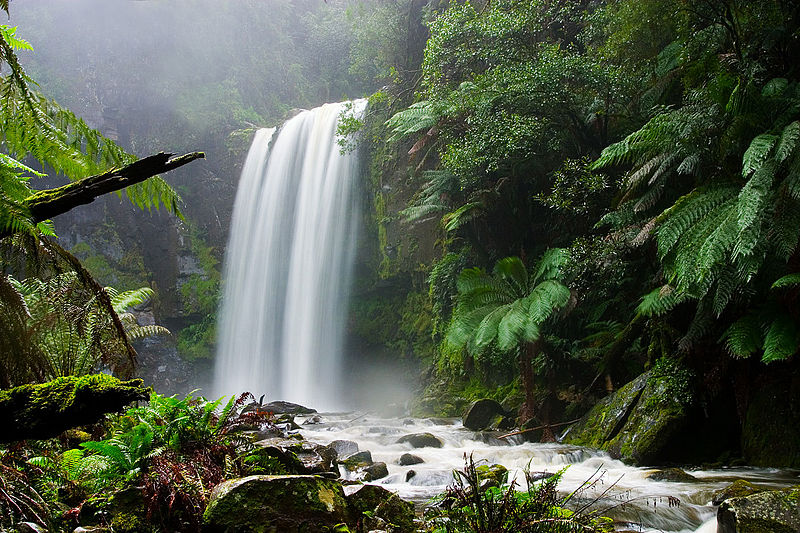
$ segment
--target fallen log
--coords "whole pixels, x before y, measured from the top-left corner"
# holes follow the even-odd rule
[[[0,442],[10,442],[28,439],[44,439],[54,437],[69,429],[98,422],[107,414],[120,411],[131,402],[150,399],[151,388],[144,387],[142,379],[123,381],[106,374],[61,377],[47,383],[22,385],[11,389],[0,391]]]

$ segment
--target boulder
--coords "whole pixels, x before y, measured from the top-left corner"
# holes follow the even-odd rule
[[[747,496],[760,492],[764,490],[757,487],[748,481],[739,479],[712,494],[712,505],[719,505],[723,502],[729,499]]]
[[[501,486],[507,482],[508,476],[508,469],[502,465],[498,464],[492,464],[490,465],[480,465],[476,467],[476,473],[479,481],[490,481],[492,486]]]
[[[405,533],[415,531],[414,522],[415,513],[413,504],[402,499],[398,496],[385,488],[374,485],[363,485],[347,497],[348,501],[355,512],[359,514],[364,518],[375,517],[386,523],[390,527],[382,526],[387,530]],[[367,525],[365,520],[363,525]]]
[[[742,452],[747,464],[758,466],[800,468],[800,380],[796,377],[798,372],[775,370],[770,379],[753,387],[753,393],[748,405],[742,427]]]
[[[329,447],[333,448],[337,453],[337,457],[346,457],[356,453],[359,451],[359,447],[357,443],[353,441],[347,440],[335,440],[329,443]]]
[[[338,524],[350,522],[350,513],[341,484],[337,481],[313,476],[274,476],[256,475],[222,482],[214,488],[203,516],[203,533],[219,533],[279,531],[285,533],[295,533],[327,530]]]
[[[387,466],[384,462],[376,462],[360,469],[361,474],[360,478],[364,481],[373,481],[387,477],[389,474]]]
[[[600,401],[585,415],[577,422],[568,428],[562,438],[562,442],[600,449],[620,432],[638,401],[650,375],[649,371],[641,375],[618,390]]]
[[[657,470],[647,475],[646,478],[655,481],[684,482],[692,482],[697,481],[697,478],[679,468],[666,468],[668,469]]]
[[[274,401],[259,406],[259,411],[264,411],[271,412],[275,414],[290,414],[294,415],[299,414],[312,414],[317,412],[316,410],[294,403],[283,401]]]
[[[402,466],[407,466],[424,463],[423,459],[415,455],[408,453],[403,453],[399,459],[398,464]]]
[[[775,491],[765,491],[747,496],[729,499],[722,502],[717,512],[718,533],[797,533],[800,529],[800,485],[788,489]]]
[[[650,465],[668,460],[681,451],[683,435],[691,423],[691,409],[694,405],[693,378],[692,374],[672,360],[661,360],[667,362],[640,376],[597,404],[592,410],[566,432],[562,439],[566,443],[581,445],[606,450],[613,458],[637,465]]]
[[[437,437],[430,433],[424,432],[426,433],[419,433],[406,435],[400,438],[395,442],[400,443],[409,443],[414,448],[432,447],[439,448],[443,447],[443,441]]]
[[[496,401],[489,399],[483,399],[473,402],[467,409],[462,420],[463,426],[468,429],[475,431],[504,427],[508,425],[507,415],[505,409]]]
[[[342,460],[341,463],[348,471],[355,471],[359,469],[373,464],[372,456],[370,451],[367,450],[361,451],[351,455]]]

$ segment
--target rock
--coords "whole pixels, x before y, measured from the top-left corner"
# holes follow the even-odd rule
[[[402,437],[395,442],[400,443],[408,443],[415,448],[432,447],[439,448],[443,447],[443,441],[430,433],[424,433],[410,434]]]
[[[480,465],[476,467],[476,473],[479,481],[490,480],[494,485],[492,486],[501,486],[507,482],[508,472],[507,468],[499,464],[493,464],[491,465]]]
[[[528,482],[531,483],[543,480],[546,480],[556,475],[556,474],[544,471],[540,471],[536,472],[529,472],[526,476]]]
[[[317,444],[307,443],[303,443],[300,448],[296,448],[293,450],[297,457],[303,464],[306,474],[312,474],[328,472],[337,472],[337,453],[330,447]]]
[[[562,438],[563,443],[580,445],[600,449],[621,431],[647,383],[650,373],[645,373],[602,400],[577,422],[569,428]]]
[[[646,476],[646,478],[655,481],[684,482],[690,482],[697,481],[697,478],[687,473],[683,470],[679,468],[667,468],[669,469],[657,470]]]
[[[796,372],[775,370],[770,380],[754,385],[752,396],[749,402],[743,423],[741,436],[742,452],[747,464],[758,466],[800,468],[800,382]]]
[[[273,476],[257,475],[222,482],[214,488],[203,516],[203,533],[214,533],[279,531],[283,533],[295,533],[327,530],[338,524],[350,522],[350,513],[341,484],[336,481],[313,476]]]
[[[273,401],[259,406],[259,410],[270,412],[277,414],[312,414],[317,412],[316,410],[302,406],[302,405],[284,401]]]
[[[751,483],[745,480],[737,480],[727,486],[713,493],[712,498],[712,505],[719,505],[723,502],[729,499],[743,497],[764,491]]]
[[[325,446],[304,441],[299,441],[289,438],[269,438],[256,443],[270,456],[275,457],[283,465],[287,472],[295,474],[321,474],[325,472],[337,472],[335,451]]]
[[[416,476],[416,472],[412,469],[408,470],[405,477],[405,481],[408,482]]]
[[[366,467],[373,463],[371,452],[367,450],[350,455],[340,462],[348,471],[356,471],[357,469]]]
[[[690,411],[694,401],[691,373],[671,360],[642,375],[599,403],[564,435],[563,442],[597,448],[605,450],[614,458],[638,465],[656,464],[672,458],[684,448],[683,436],[691,421]]]
[[[462,422],[465,428],[475,431],[497,428],[508,424],[507,413],[499,403],[490,399],[482,399],[474,402],[468,407],[463,417]],[[513,427],[513,420],[512,425],[507,427]]]
[[[322,423],[322,418],[318,415],[314,415],[303,421],[303,425],[316,425]]]
[[[387,477],[389,473],[387,466],[384,462],[376,462],[372,464],[361,469],[363,481],[372,481],[383,478]]]
[[[363,485],[347,497],[351,506],[357,513],[371,515],[381,519],[391,526],[391,530],[403,532],[414,532],[414,507],[412,503],[404,500],[390,491],[382,487],[374,485]]]
[[[408,453],[403,453],[399,459],[398,464],[402,466],[406,466],[424,463],[423,459],[415,455]]]
[[[797,533],[800,529],[800,485],[788,489],[776,491],[765,491],[747,496],[729,499],[722,502],[717,512],[718,533]]]
[[[332,448],[337,452],[338,457],[346,457],[356,453],[359,451],[359,447],[357,443],[353,441],[347,440],[334,440],[328,445]]]

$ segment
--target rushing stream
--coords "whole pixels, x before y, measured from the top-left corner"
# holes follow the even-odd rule
[[[598,480],[595,484],[580,494],[581,501],[599,500],[593,506],[604,514],[616,518],[622,531],[716,533],[716,510],[710,503],[714,491],[724,487],[735,479],[745,479],[767,488],[777,488],[799,483],[800,472],[772,469],[738,468],[688,471],[698,479],[692,482],[663,482],[646,479],[653,469],[631,467],[611,458],[603,452],[574,446],[555,444],[509,443],[496,437],[500,434],[478,433],[466,430],[457,419],[388,419],[354,413],[341,414],[322,414],[320,423],[303,425],[302,433],[308,440],[325,444],[337,439],[355,441],[361,450],[370,450],[374,461],[387,463],[389,476],[375,482],[421,505],[453,483],[452,470],[464,468],[465,454],[472,454],[475,461],[502,464],[510,470],[510,476],[524,485],[523,470],[557,472],[566,467],[559,488],[566,493],[575,490],[588,480]],[[396,444],[397,439],[404,434],[430,432],[445,442],[442,448],[411,448],[409,444]],[[410,466],[397,465],[400,455],[408,452],[423,458],[425,463]]]

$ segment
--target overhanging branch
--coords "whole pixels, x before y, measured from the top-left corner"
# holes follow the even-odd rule
[[[36,192],[24,201],[24,205],[28,208],[33,222],[38,223],[64,213],[78,206],[90,203],[97,197],[142,182],[149,178],[178,168],[197,159],[206,157],[203,152],[192,152],[175,158],[173,154],[161,152],[161,153],[146,157],[119,169],[113,169],[101,174],[88,177],[61,187]]]

